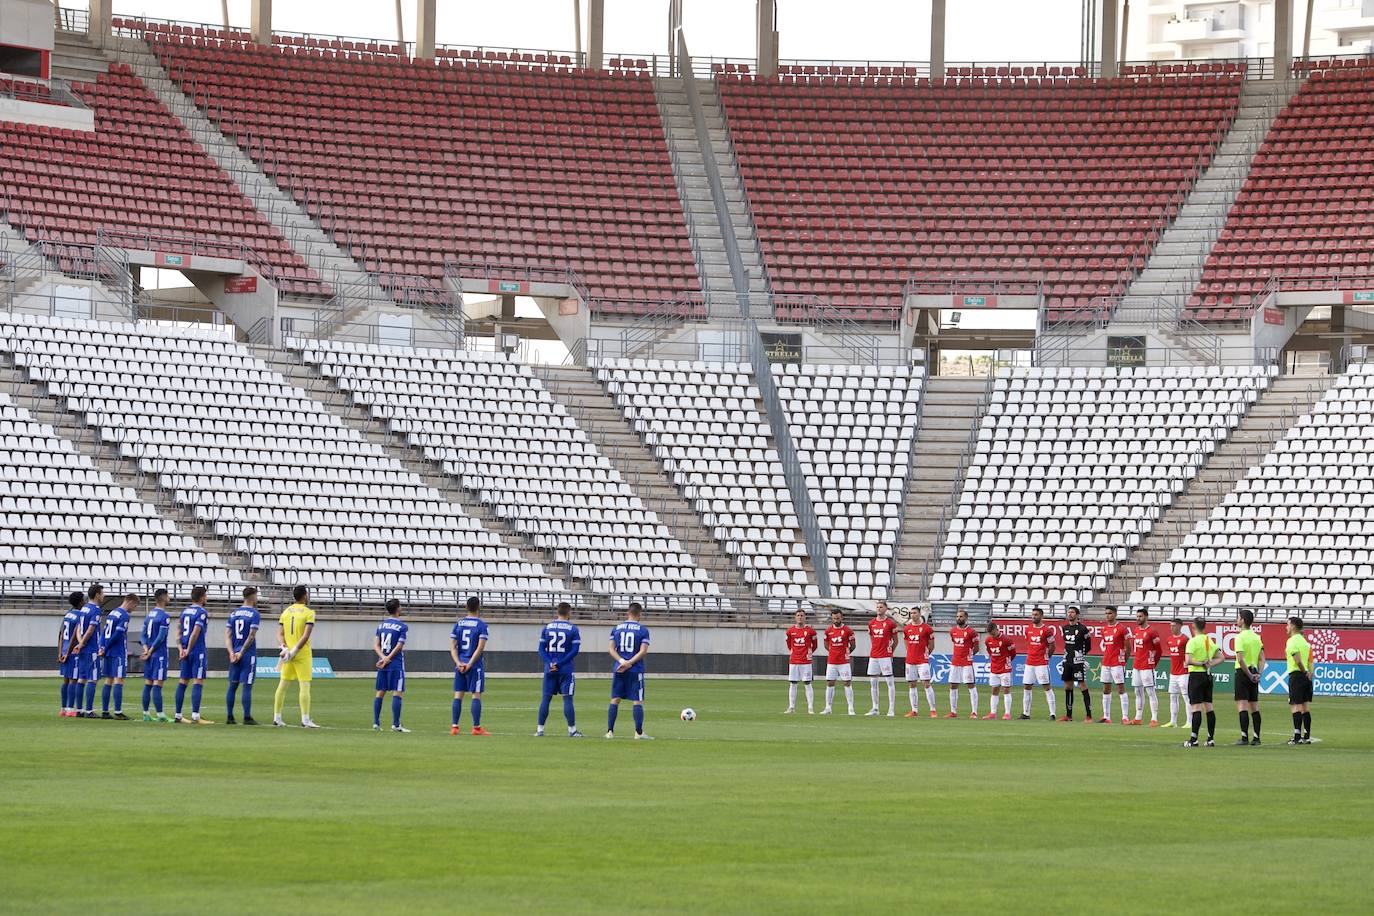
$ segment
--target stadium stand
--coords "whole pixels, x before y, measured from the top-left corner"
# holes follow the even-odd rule
[[[1343,276],[1367,277],[1374,273],[1374,226],[1365,215],[1374,198],[1374,136],[1369,132],[1368,115],[1374,104],[1374,62],[1367,58],[1339,61],[1330,69],[1315,69],[1273,125],[1255,159],[1223,231],[1206,262],[1203,276],[1189,303],[1189,314],[1203,321],[1233,321],[1247,318],[1254,312],[1255,298],[1275,272],[1297,282]]]
[[[1131,603],[1283,609],[1316,609],[1335,622],[1366,623],[1374,586],[1374,570],[1369,561],[1370,542],[1374,535],[1374,520],[1369,509],[1374,483],[1374,365],[1365,364],[1339,377],[1309,415],[1303,415],[1258,465],[1253,466],[1216,508],[1172,553],[1155,575],[1145,577]],[[1285,614],[1273,610],[1268,616],[1279,618]]]
[[[1269,368],[1040,369],[999,371],[954,517],[950,522],[938,570],[931,579],[930,600],[1000,602],[1086,602],[1105,587],[1107,579],[1256,400],[1272,377]]]
[[[664,360],[620,359],[600,361],[595,370],[606,389],[726,550],[734,558],[758,597],[790,603],[817,594],[807,571],[806,545],[798,539],[799,525],[768,423],[758,405],[759,393],[748,365]]]
[[[399,349],[329,341],[291,341],[313,365],[391,426],[514,525],[519,532],[566,564],[575,578],[588,580],[593,591],[622,601],[681,596],[719,596],[720,591],[639,498],[529,368],[500,354]]]
[[[229,178],[127,68],[114,64],[96,83],[74,84],[73,89],[94,112],[96,129],[91,133],[0,120],[0,169],[8,199],[8,220],[30,240],[55,243],[59,259],[80,259],[71,246],[94,245],[102,229],[133,237],[148,237],[147,248],[168,247],[158,239],[170,239],[179,252],[255,260],[283,295],[322,296],[328,291],[263,214],[255,210]]]
[[[642,311],[647,303],[701,290],[650,76],[637,69],[598,73],[545,65],[443,57],[436,63],[402,60],[385,53],[297,46],[265,48],[214,33],[209,38],[154,30],[174,27],[149,24],[146,39],[165,68],[216,124],[319,221],[354,258],[374,272],[422,276],[439,286],[447,259],[571,268],[609,310]]]
[[[101,436],[138,460],[139,466],[241,548],[272,582],[288,583],[305,576],[327,588],[419,588],[442,592],[479,591],[508,594],[511,601],[559,592],[562,584],[519,556],[457,507],[417,481],[371,443],[269,369],[244,346],[195,331],[158,330],[136,325],[16,316],[4,319],[13,361],[98,428]]]
[[[1215,151],[1237,111],[1242,73],[1235,65],[1217,65],[1211,72],[1191,75],[1154,72],[1107,80],[1086,79],[1074,71],[955,68],[966,75],[942,81],[849,68],[849,76],[809,71],[766,82],[743,75],[718,74],[721,95],[774,288],[779,293],[817,295],[863,319],[895,321],[904,282],[916,273],[926,279],[970,273],[1043,275],[1050,321],[1067,311],[1089,309],[1093,297],[1123,293]]]
[[[203,553],[169,521],[159,518],[155,510],[57,435],[51,427],[35,422],[29,411],[0,392],[0,493],[4,499],[0,517],[0,577],[6,580],[32,579],[54,593],[82,589],[93,580],[110,583],[113,591],[147,582],[188,581],[228,584],[239,580],[238,572],[221,567],[218,556]]]
[[[832,588],[836,596],[867,599],[888,597],[914,440],[919,419],[923,375],[920,369],[892,366],[838,366],[786,364],[776,378],[779,395],[802,467],[808,476],[811,501],[826,540]]]

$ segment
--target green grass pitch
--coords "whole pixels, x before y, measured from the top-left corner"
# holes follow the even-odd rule
[[[606,681],[584,678],[578,688],[581,741],[567,740],[557,703],[546,739],[533,739],[534,679],[489,680],[484,719],[496,738],[449,737],[447,681],[412,679],[404,712],[410,736],[370,731],[371,689],[365,680],[316,681],[314,714],[325,730],[177,726],[57,719],[55,680],[0,682],[0,887],[0,913],[480,912],[979,912],[983,913],[1374,912],[1374,707],[1366,700],[1316,700],[1316,746],[1285,748],[1291,721],[1281,700],[1265,699],[1265,748],[1232,748],[1238,725],[1230,701],[1220,704],[1217,749],[1183,750],[1179,731],[1045,722],[783,717],[784,683],[649,679],[648,742],[632,742],[628,708],[615,741],[604,741]],[[223,680],[207,684],[207,716],[223,723]],[[256,717],[270,720],[273,680],[255,689]],[[690,704],[700,719],[683,724],[676,713]],[[141,685],[133,680],[125,694],[137,710]],[[867,684],[858,683],[859,711],[867,709]]]

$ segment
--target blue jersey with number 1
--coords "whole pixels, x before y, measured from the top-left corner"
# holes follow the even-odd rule
[[[611,642],[617,654],[623,659],[628,660],[636,655],[643,646],[649,643],[649,630],[636,621],[624,621],[616,626],[611,633]],[[626,673],[635,674],[645,672],[644,659],[642,658],[628,669]],[[613,665],[613,670],[618,666]]]

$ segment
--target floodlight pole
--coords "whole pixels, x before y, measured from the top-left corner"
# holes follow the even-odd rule
[[[417,17],[415,58],[419,60],[432,60],[435,56],[435,48],[437,0],[417,0]]]
[[[588,47],[588,68],[594,70],[602,70],[604,65],[604,30],[605,8],[604,0],[589,0]]]
[[[272,43],[272,0],[252,0],[251,13],[251,35],[255,44],[269,47]]]
[[[1100,65],[1099,77],[1112,78],[1118,75],[1118,24],[1119,0],[1102,0],[1101,22]]]
[[[770,78],[776,75],[779,57],[776,0],[756,0],[756,71],[761,78]]]
[[[90,0],[88,7],[89,15],[88,35],[97,46],[103,47],[111,33],[112,21],[112,0]]]
[[[1291,77],[1292,63],[1292,43],[1293,19],[1292,0],[1274,0],[1273,10],[1274,22],[1273,48],[1274,54],[1274,79],[1279,80],[1286,80]]]
[[[403,49],[405,44],[403,21],[402,0],[395,0],[395,13],[397,41],[398,48]]]
[[[581,19],[581,5],[580,0],[573,0],[575,47],[576,60],[581,61],[583,49]]]
[[[932,0],[931,9],[930,50],[930,78],[935,79],[942,79],[945,74],[946,7],[946,0]]]

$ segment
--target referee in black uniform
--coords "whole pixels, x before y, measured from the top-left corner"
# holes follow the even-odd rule
[[[1213,640],[1207,635],[1205,619],[1201,616],[1193,618],[1192,625],[1193,635],[1186,645],[1185,652],[1188,665],[1188,697],[1191,727],[1191,738],[1182,746],[1196,748],[1199,744],[1199,734],[1205,712],[1207,725],[1206,747],[1213,747],[1216,718],[1213,703],[1213,677],[1210,670],[1223,662],[1221,651]]]
[[[1074,689],[1080,690],[1083,696],[1086,722],[1093,722],[1091,695],[1087,681],[1087,656],[1091,648],[1091,632],[1079,621],[1079,608],[1073,604],[1067,608],[1067,623],[1062,627],[1063,653],[1062,679],[1065,691],[1065,721],[1073,721]]]

